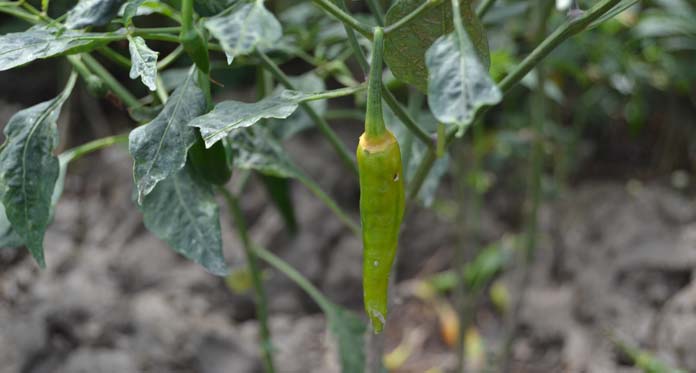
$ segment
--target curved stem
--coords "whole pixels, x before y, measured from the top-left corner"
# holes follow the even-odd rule
[[[141,106],[141,105],[137,98],[134,96],[113,77],[110,72],[103,67],[99,62],[90,55],[86,53],[80,55],[83,61],[89,68],[95,74],[100,77],[105,84],[110,88],[113,93],[121,99],[128,108],[133,108]]]
[[[366,89],[367,85],[363,83],[352,87],[348,87],[316,93],[308,96],[301,101],[306,102],[325,99],[329,99],[341,97],[354,94],[362,91]]]
[[[328,124],[312,107],[305,103],[301,103],[300,105],[315,123],[324,136],[328,139],[344,163],[357,175],[357,166],[351,154],[343,142],[338,137]],[[284,86],[288,89],[295,90],[294,86],[289,79],[271,59],[263,52],[256,50],[256,54],[261,60],[262,65]]]
[[[312,0],[315,4],[324,10],[324,11],[333,16],[346,25],[350,27],[361,34],[365,37],[371,40],[372,38],[372,33],[370,27],[366,26],[346,12],[329,0]]]
[[[260,328],[260,346],[264,368],[267,373],[272,373],[275,371],[273,361],[272,352],[273,348],[268,319],[268,313],[267,298],[262,279],[262,274],[253,245],[249,236],[246,220],[239,204],[239,199],[223,187],[219,187],[219,190],[225,199],[229,209],[233,216],[235,226],[243,247],[251,274],[255,294],[256,308],[256,313]]]
[[[479,19],[482,19],[489,10],[491,9],[494,4],[496,0],[482,0],[481,2],[476,9],[476,14]]]
[[[325,313],[331,312],[332,304],[320,291],[299,272],[286,262],[261,246],[257,245],[253,247],[253,252],[260,258],[284,274],[310,296]]]
[[[157,69],[159,70],[163,70],[176,60],[179,57],[183,54],[184,50],[182,45],[179,45],[169,54],[162,59],[157,63]]]
[[[420,128],[413,118],[397,100],[389,89],[383,86],[382,90],[383,98],[392,111],[408,130],[430,149],[435,149],[435,144],[430,135]]]
[[[118,135],[110,136],[94,140],[70,149],[60,154],[59,158],[66,160],[67,162],[71,162],[93,152],[116,144],[127,143],[128,139],[128,133]]]
[[[338,205],[335,201],[322,190],[318,184],[308,177],[302,174],[300,174],[295,177],[329,208],[356,236],[361,236],[361,229]]]
[[[434,6],[441,4],[443,0],[426,0],[410,13],[405,16],[389,26],[385,27],[385,35],[395,31],[409,23],[417,18],[423,12]]]
[[[97,49],[97,52],[101,53],[104,56],[108,58],[112,61],[125,68],[130,69],[131,65],[131,60],[119,53],[107,46],[104,46]]]

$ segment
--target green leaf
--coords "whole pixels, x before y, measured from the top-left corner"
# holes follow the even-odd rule
[[[0,248],[7,247],[18,247],[24,245],[24,241],[17,234],[12,227],[5,213],[4,205],[0,202]],[[59,175],[54,187],[51,199],[51,203],[49,213],[49,224],[53,219],[55,208],[63,192],[67,168],[70,159],[62,155],[58,157],[59,159]]]
[[[327,317],[328,329],[336,340],[338,345],[338,350],[342,373],[354,372],[363,372],[365,363],[364,348],[364,334],[366,330],[366,325],[361,319],[351,312],[333,304],[324,306],[324,311]]]
[[[117,14],[124,0],[79,0],[76,6],[71,9],[67,14],[67,18],[64,25],[69,29],[79,29],[94,26],[103,26],[109,23]]]
[[[242,3],[235,7],[229,12],[206,21],[205,26],[215,38],[219,39],[227,58],[228,64],[232,63],[235,57],[251,53],[257,48],[263,48],[270,47],[282,37],[281,25],[274,15],[264,8],[262,0],[256,0],[252,3]]]
[[[234,168],[255,170],[264,174],[278,177],[291,178],[295,178],[300,176],[299,170],[291,161],[278,141],[269,133],[267,129],[259,126],[255,126],[234,131],[230,136],[229,140]]]
[[[207,148],[228,135],[232,131],[242,128],[252,126],[260,120],[266,118],[287,118],[295,111],[300,103],[310,95],[301,92],[284,90],[278,94],[267,97],[255,103],[247,103],[236,101],[224,101],[216,105],[212,111],[189,122],[189,126],[199,128]]]
[[[17,33],[10,33],[0,37],[0,71],[7,70],[28,63],[37,59],[49,58],[62,54],[73,54],[88,50],[94,47],[98,42],[99,34],[68,30],[61,32],[55,29],[51,29],[44,26],[34,26],[26,31]]]
[[[444,0],[442,4],[431,8],[422,13],[416,19],[394,31],[387,34],[384,41],[384,60],[391,70],[396,78],[413,85],[424,93],[428,88],[428,72],[426,68],[425,55],[426,51],[438,37],[453,32],[452,7],[449,0]],[[471,7],[472,0],[462,0],[460,14],[464,21],[465,27],[476,47],[476,51],[487,70],[489,64],[489,52],[487,39],[483,28]],[[426,0],[398,0],[389,10],[386,15],[386,26],[395,23],[421,5]]]
[[[195,130],[186,125],[190,120],[202,114],[206,106],[204,94],[197,85],[195,79],[195,68],[175,91],[166,103],[162,111],[150,122],[133,130],[129,136],[129,151],[134,159],[134,177],[138,192],[138,202],[142,201],[143,197],[152,191],[158,183],[176,173],[184,166],[188,149],[192,146],[196,139]]]
[[[272,129],[272,132],[281,140],[287,139],[304,130],[313,126],[313,122],[305,110],[298,110],[285,119],[281,120],[273,119],[269,121],[269,125]],[[326,87],[323,80],[314,73],[310,72],[303,75],[288,77],[290,81],[297,90],[303,92],[318,92],[325,91]],[[308,104],[316,111],[319,116],[324,116],[328,106],[327,100],[314,100]],[[274,94],[280,94],[283,88],[279,85],[274,92]]]
[[[145,226],[152,232],[167,243],[177,252],[203,266],[206,270],[215,275],[224,276],[230,272],[222,253],[222,243],[219,216],[219,208],[215,200],[212,187],[199,178],[187,165],[177,173],[158,183],[151,193],[144,197],[140,208],[143,213]]]
[[[455,14],[455,32],[439,38],[426,52],[426,63],[429,75],[428,94],[428,102],[431,110],[438,121],[446,124],[458,126],[460,130],[465,129],[473,120],[476,112],[481,106],[497,104],[502,98],[502,94],[489,75],[487,67],[482,64],[466,31],[462,25],[456,25],[462,21]]]
[[[131,57],[131,63],[132,63],[129,75],[130,79],[135,79],[140,76],[143,83],[152,91],[156,91],[157,64],[157,60],[159,53],[152,50],[147,46],[144,39],[139,36],[134,37],[128,37],[129,43],[129,50]]]
[[[60,162],[53,153],[58,143],[58,133],[56,123],[60,110],[76,81],[73,74],[66,88],[58,97],[23,110],[11,117],[4,130],[6,140],[0,151],[0,189],[6,216],[16,233],[26,245],[32,255],[41,267],[45,267],[43,240],[45,232],[51,218],[51,209],[55,187],[60,175]]]

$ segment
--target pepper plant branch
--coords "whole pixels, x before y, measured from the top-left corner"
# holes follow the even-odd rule
[[[614,7],[620,0],[603,0],[603,1],[585,13],[580,17],[570,21],[561,26],[543,41],[508,75],[498,84],[504,95],[513,87],[544,58],[560,44],[569,38],[584,30],[592,22]],[[424,155],[418,168],[418,171],[408,187],[408,196],[416,196],[435,159],[435,154],[429,152]],[[456,127],[450,127],[447,133],[445,145],[448,147],[454,139],[458,130]],[[488,111],[490,107],[485,107],[477,112],[476,119],[480,118]]]
[[[569,38],[584,30],[588,25],[615,6],[620,0],[604,0],[579,17],[571,20],[567,22],[558,28],[538,45],[518,66],[515,70],[508,75],[499,83],[499,87],[504,93],[508,91],[517,83],[544,58],[560,44]]]
[[[358,32],[365,37],[371,40],[372,38],[372,31],[369,26],[363,24],[355,18],[346,12],[329,0],[312,0],[312,2],[321,8],[326,12],[336,18],[343,23]]]
[[[103,67],[97,60],[87,53],[79,54],[85,64],[95,75],[99,76],[106,85],[110,88],[113,93],[121,99],[128,108],[132,109],[141,106],[141,105],[137,98],[130,93],[127,89],[112,76],[110,72]]]
[[[397,117],[399,118],[406,128],[410,130],[413,134],[429,148],[434,148],[434,144],[429,135],[418,126],[414,120],[398,101],[387,87],[383,85],[382,88],[382,96],[384,100]],[[366,75],[369,72],[370,68],[366,58],[358,42],[353,30],[346,27],[346,31],[348,36],[348,41],[359,64]],[[342,4],[344,9],[346,9],[345,0]]]
[[[178,45],[173,51],[163,58],[157,63],[157,69],[159,70],[163,70],[173,63],[176,59],[182,55],[184,50],[182,45]]]
[[[379,1],[380,0],[367,0],[367,4],[375,19],[380,27],[384,27],[385,18],[385,14],[383,9]]]
[[[361,234],[361,230],[358,224],[343,211],[333,199],[324,192],[316,182],[303,174],[299,174],[295,177],[329,208],[358,238]]]
[[[351,154],[348,150],[346,146],[338,137],[328,124],[324,118],[319,115],[311,106],[303,102],[300,105],[314,122],[322,133],[329,141],[337,152],[344,163],[357,175],[357,166]],[[288,77],[280,69],[266,54],[256,49],[256,54],[260,59],[263,66],[284,86],[288,89],[295,90],[294,85],[290,82]]]
[[[405,16],[389,26],[385,27],[385,35],[395,31],[409,23],[417,18],[423,12],[434,6],[438,5],[444,1],[442,0],[426,0],[410,13]]]
[[[485,15],[492,7],[494,4],[496,0],[482,0],[481,2],[476,9],[476,14],[479,19],[482,19]]]
[[[364,83],[351,87],[348,87],[332,90],[312,94],[303,99],[302,102],[308,102],[317,100],[328,99],[336,98],[354,94],[361,91],[365,90],[368,86]]]
[[[18,7],[13,4],[10,6],[7,5],[7,3],[2,3],[0,6],[0,13],[6,13],[23,20],[29,23],[34,24],[38,23],[42,20],[40,18],[25,11]]]
[[[250,271],[255,294],[256,308],[256,314],[260,328],[260,346],[263,364],[266,372],[271,373],[275,372],[272,356],[272,342],[268,319],[268,313],[267,298],[262,279],[262,273],[258,263],[258,259],[249,236],[246,220],[240,206],[238,198],[230,193],[225,187],[219,187],[219,190],[225,199],[229,209],[233,216],[235,227],[241,241]]]
[[[67,160],[67,162],[71,162],[93,152],[116,144],[127,143],[128,139],[128,133],[118,135],[110,136],[94,140],[70,149],[60,154],[60,158]]]
[[[97,49],[97,52],[108,58],[112,61],[125,68],[130,69],[131,65],[131,60],[107,46],[102,47]]]
[[[327,315],[331,311],[333,304],[310,282],[306,278],[290,265],[286,262],[269,251],[257,245],[253,246],[253,252],[260,258],[281,272],[291,280],[310,296]]]

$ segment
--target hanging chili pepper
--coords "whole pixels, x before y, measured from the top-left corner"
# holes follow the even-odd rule
[[[357,150],[357,156],[360,184],[360,209],[363,245],[363,288],[365,308],[370,319],[375,333],[381,332],[386,321],[388,297],[389,278],[397,247],[400,228],[404,213],[405,199],[401,157],[399,145],[395,137],[385,126],[383,118],[381,98],[381,87],[383,44],[383,29],[378,27],[374,32],[374,44],[372,62],[369,79],[365,132],[361,135]]]

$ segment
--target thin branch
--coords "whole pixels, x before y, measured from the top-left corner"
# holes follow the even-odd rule
[[[496,0],[482,0],[482,1],[478,6],[476,9],[476,14],[479,19],[483,19],[483,18],[487,12],[491,9],[494,4]]]
[[[385,34],[390,34],[388,33],[393,32],[406,25],[417,18],[423,12],[429,9],[442,3],[444,0],[427,0],[424,2],[410,13],[405,16],[389,26],[385,27]]]
[[[268,306],[266,294],[262,279],[262,273],[258,263],[257,256],[248,233],[248,227],[242,211],[237,197],[233,195],[224,187],[218,187],[219,190],[225,199],[229,209],[233,216],[236,229],[242,244],[250,271],[255,294],[256,308],[256,313],[260,328],[260,348],[265,371],[271,373],[275,372],[273,361],[272,352],[273,348],[268,319]]]
[[[309,105],[305,103],[299,104],[307,113],[317,126],[322,133],[329,141],[337,152],[344,163],[357,175],[357,166],[351,154],[348,150],[346,146],[338,137],[325,120]],[[271,59],[264,53],[257,50],[256,55],[260,58],[263,65],[282,85],[289,89],[295,90],[294,86],[289,79]]]
[[[371,40],[372,38],[372,31],[370,27],[363,24],[355,18],[346,12],[329,0],[312,0],[314,4],[315,4],[324,10],[324,11],[333,16],[346,25],[350,26],[353,29],[358,32],[365,37]]]
[[[103,67],[97,60],[87,53],[80,54],[80,56],[89,69],[102,79],[102,80],[110,89],[110,90],[124,102],[128,108],[135,108],[141,106],[141,105],[137,98],[130,93],[127,89],[112,76],[110,72]]]

